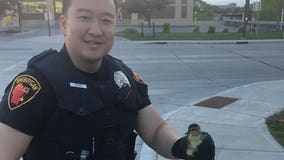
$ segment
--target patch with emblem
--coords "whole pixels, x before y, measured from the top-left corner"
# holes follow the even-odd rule
[[[141,75],[140,77],[136,72],[133,71],[133,76],[134,80],[142,84],[146,84],[142,78],[141,79]]]
[[[126,75],[121,71],[118,71],[114,72],[114,80],[118,87],[120,88],[125,84],[129,84],[127,85],[131,86],[129,81]]]
[[[22,106],[30,101],[38,94],[41,89],[41,85],[39,83],[33,76],[27,75],[20,75],[22,76],[18,76],[14,81],[11,88],[9,95],[8,105],[10,110],[14,110]]]

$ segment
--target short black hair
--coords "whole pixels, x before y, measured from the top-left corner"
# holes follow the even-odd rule
[[[64,15],[67,15],[67,12],[70,6],[71,6],[71,1],[73,0],[62,0],[63,5],[62,12]],[[117,5],[117,0],[113,0],[116,8]]]

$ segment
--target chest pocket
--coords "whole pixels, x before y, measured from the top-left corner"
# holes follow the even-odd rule
[[[58,98],[58,105],[60,109],[63,109],[71,112],[75,114],[76,115],[83,117],[93,113],[104,108],[104,105],[97,91],[94,89],[90,87],[86,88],[78,88],[72,87],[67,90],[61,92],[63,93],[59,93]]]

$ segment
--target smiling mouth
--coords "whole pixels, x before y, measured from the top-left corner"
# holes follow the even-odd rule
[[[90,45],[96,46],[100,46],[98,45],[104,44],[100,41],[86,40],[84,42]]]

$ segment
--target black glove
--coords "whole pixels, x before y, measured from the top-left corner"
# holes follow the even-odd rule
[[[176,157],[181,159],[192,160],[214,160],[215,154],[215,147],[214,142],[212,138],[208,133],[204,132],[200,132],[201,142],[197,147],[197,149],[193,151],[192,155],[188,155],[187,153],[191,153],[188,151],[192,151],[190,148],[190,143],[189,136],[191,135],[187,135],[181,138],[176,141],[172,148],[172,154]]]

